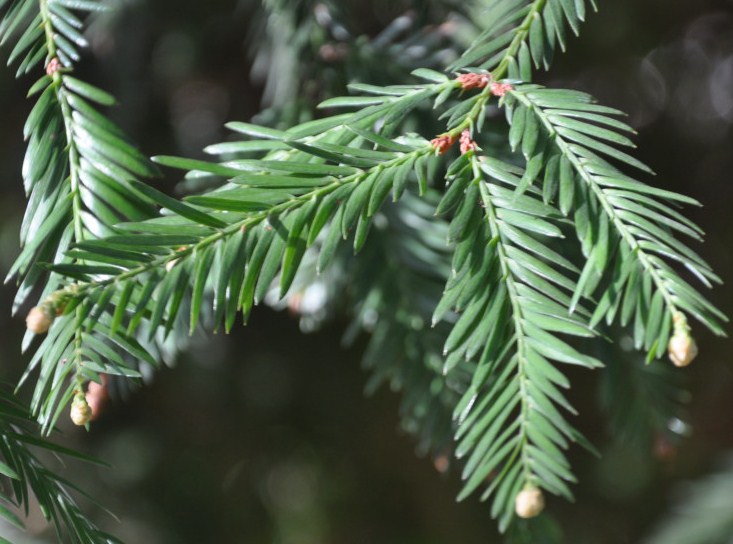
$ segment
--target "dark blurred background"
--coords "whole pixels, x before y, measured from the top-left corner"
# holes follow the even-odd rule
[[[99,456],[112,465],[112,469],[72,464],[63,472],[121,518],[121,524],[94,506],[88,507],[101,524],[129,543],[161,544],[220,543],[336,544],[345,543],[501,543],[487,506],[473,499],[457,505],[458,474],[437,471],[432,459],[415,457],[413,439],[398,430],[397,397],[385,389],[364,399],[359,343],[345,351],[340,342],[344,324],[337,320],[315,334],[301,335],[297,321],[286,313],[260,308],[246,329],[195,341],[145,387],[110,403],[89,434],[65,425],[58,440]],[[565,54],[558,54],[550,74],[537,77],[544,84],[588,90],[603,103],[624,110],[639,133],[637,155],[658,172],[653,184],[692,195],[705,206],[684,211],[708,233],[705,245],[697,248],[727,283],[709,296],[730,316],[732,312],[733,182],[733,2],[729,0],[600,0],[600,14],[592,14]],[[260,122],[293,121],[307,108],[282,105],[322,99],[319,88],[298,86],[299,63],[273,55],[258,58],[256,45],[266,25],[253,1],[123,0],[118,10],[97,20],[90,29],[92,48],[80,67],[81,76],[116,94],[121,105],[111,114],[147,154],[201,155],[202,147],[226,139],[225,121],[257,118]],[[687,410],[685,440],[672,444],[663,443],[645,456],[611,438],[597,407],[597,384],[593,376],[583,376],[573,397],[583,416],[578,425],[605,454],[601,460],[576,449],[571,456],[580,480],[575,506],[553,498],[548,505],[567,543],[642,543],[686,492],[682,483],[715,471],[733,450],[733,372],[730,342],[697,329],[700,357],[684,374],[692,393]],[[17,235],[25,203],[20,172],[24,150],[21,130],[32,104],[23,97],[34,77],[15,82],[11,69],[0,71],[0,101],[3,122],[0,140],[0,271],[6,272],[17,252]],[[451,18],[450,10],[431,7],[441,3],[400,0],[364,2],[337,1],[350,34],[369,41],[404,13]],[[1,379],[15,384],[27,361],[20,353],[23,319],[9,317],[14,288],[7,285],[0,293],[0,345],[4,346]],[[316,52],[333,75],[328,88],[338,88],[339,43]],[[19,542],[55,542],[37,513]],[[268,80],[265,63],[279,67]],[[161,183],[171,189],[177,180],[173,175]],[[725,508],[733,509],[733,488]],[[460,23],[444,32],[461,32]]]

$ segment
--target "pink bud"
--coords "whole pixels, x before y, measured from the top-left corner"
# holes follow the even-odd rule
[[[441,155],[448,151],[448,150],[455,142],[455,137],[448,134],[443,134],[431,140],[431,145],[435,148],[436,154]]]
[[[486,88],[490,81],[490,74],[466,73],[458,76],[456,79],[461,85],[462,89],[466,90],[479,88],[478,89]]]
[[[507,92],[511,91],[513,90],[513,86],[509,84],[505,83],[492,83],[491,88],[491,92],[494,96],[501,97],[505,96]]]

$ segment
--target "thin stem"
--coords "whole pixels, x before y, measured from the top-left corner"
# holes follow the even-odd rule
[[[74,240],[79,243],[85,239],[85,233],[82,216],[83,208],[80,190],[79,164],[80,158],[73,131],[73,113],[63,86],[63,74],[62,70],[57,70],[51,74],[56,98],[61,110],[66,138],[67,146],[70,192],[72,203],[72,217],[74,229]],[[39,8],[45,33],[45,40],[48,53],[47,58],[47,63],[57,57],[57,49],[55,41],[55,33],[47,0],[39,0]],[[79,326],[74,333],[74,345],[73,360],[77,387],[81,392],[83,385],[82,370],[81,366],[82,356],[82,330]],[[80,306],[76,310],[77,321],[82,318],[82,310]],[[69,71],[72,67],[64,67],[64,71]]]
[[[46,45],[48,53],[48,60],[55,58],[57,53],[57,50],[54,38],[54,30],[51,17],[51,13],[48,4],[48,0],[39,0],[39,9],[42,19],[42,25],[44,29],[46,37]]]
[[[496,69],[490,74],[494,80],[498,80],[502,79],[506,76],[511,59],[515,57],[522,44],[527,38],[531,26],[536,17],[541,16],[541,11],[547,0],[536,0],[532,5],[529,11],[520,25],[515,31],[515,35],[505,52]],[[458,137],[465,129],[472,129],[476,122],[483,113],[487,103],[492,96],[490,85],[482,89],[479,98],[460,124],[448,133],[453,137]]]
[[[520,26],[516,29],[516,33],[505,54],[497,67],[493,72],[495,79],[502,79],[507,73],[510,61],[515,57],[522,44],[527,38],[531,26],[536,17],[541,17],[541,12],[547,0],[535,0]]]
[[[72,199],[72,208],[75,238],[77,242],[83,241],[85,237],[82,215],[83,205],[81,198],[79,169],[80,169],[79,159],[80,159],[73,132],[73,121],[72,112],[66,96],[66,92],[61,88],[57,88],[56,91],[57,98],[60,105],[64,122],[68,148],[69,164],[69,171],[70,191]]]
[[[61,109],[67,142],[67,152],[69,160],[69,179],[71,187],[72,209],[75,238],[77,242],[84,240],[84,232],[82,216],[83,205],[79,189],[79,154],[73,132],[73,120],[72,111],[63,88],[63,73],[69,71],[72,67],[63,67],[63,70],[58,70],[51,74],[57,100]],[[39,7],[46,38],[46,46],[48,53],[47,62],[57,57],[57,49],[55,41],[55,33],[47,0],[39,0]]]

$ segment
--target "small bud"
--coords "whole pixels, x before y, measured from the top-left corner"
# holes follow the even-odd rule
[[[92,410],[87,402],[83,393],[77,393],[75,396],[71,406],[70,417],[73,423],[78,426],[84,426],[91,420],[92,414]]]
[[[46,72],[48,76],[53,77],[53,75],[61,69],[61,64],[58,58],[54,58],[49,61],[46,67]]]
[[[515,503],[515,509],[516,513],[519,517],[524,519],[536,517],[543,511],[545,504],[544,497],[541,489],[534,486],[528,485],[516,496]]]
[[[677,330],[670,339],[668,345],[668,351],[669,357],[675,366],[680,367],[684,367],[690,364],[698,354],[698,349],[695,341],[686,330]]]
[[[26,321],[27,329],[36,334],[42,334],[48,331],[53,321],[54,317],[53,313],[47,305],[43,305],[32,308],[27,316]]]
[[[479,149],[475,141],[472,140],[470,130],[467,129],[462,132],[459,142],[460,142],[460,151],[463,156],[470,151],[474,151]]]
[[[687,323],[687,319],[684,313],[680,312],[676,312],[673,317],[674,332],[668,343],[668,355],[673,364],[678,367],[684,367],[690,364],[698,354],[698,349],[694,339],[690,334],[690,328]]]
[[[504,83],[492,83],[490,88],[491,92],[494,96],[501,97],[505,96],[507,92],[512,91],[514,87],[510,84]]]
[[[466,90],[475,89],[483,89],[491,82],[491,76],[487,73],[482,74],[478,73],[467,73],[459,75],[455,80],[460,83],[462,89]]]
[[[448,151],[448,150],[455,142],[456,138],[449,134],[443,134],[431,140],[431,144],[434,148],[437,155],[441,155]]]

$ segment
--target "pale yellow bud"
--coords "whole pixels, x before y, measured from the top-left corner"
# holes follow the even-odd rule
[[[27,329],[36,334],[42,334],[47,332],[51,325],[53,320],[53,314],[44,306],[39,306],[31,309],[26,319]]]
[[[698,354],[698,349],[695,341],[686,330],[677,330],[670,339],[668,345],[668,351],[669,357],[675,366],[680,367],[684,367],[690,364]]]
[[[517,515],[521,518],[532,518],[538,516],[544,509],[545,503],[543,494],[540,488],[530,486],[525,488],[516,496],[515,503],[515,510]]]
[[[78,426],[85,426],[91,419],[92,415],[92,411],[83,394],[75,396],[71,406],[70,417],[73,423]]]

